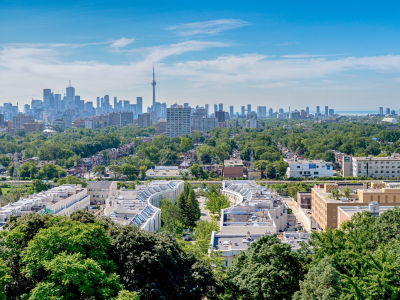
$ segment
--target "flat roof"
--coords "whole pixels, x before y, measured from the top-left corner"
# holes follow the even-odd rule
[[[240,159],[235,159],[231,160],[224,160],[224,166],[243,166],[243,161]]]

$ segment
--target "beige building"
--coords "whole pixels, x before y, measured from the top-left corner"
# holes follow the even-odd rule
[[[359,177],[361,176],[375,178],[379,177],[382,178],[400,178],[400,157],[392,157],[394,156],[386,157],[376,157],[370,156],[368,157],[352,157],[352,161],[351,165],[345,164],[343,170],[343,174],[347,174],[351,173],[355,177]]]
[[[393,206],[400,205],[400,188],[396,186],[393,186],[393,183],[387,183],[384,182],[380,183],[373,183],[371,188],[367,188],[357,189],[356,194],[347,199],[346,197],[339,197],[339,201],[334,198],[331,191],[337,189],[338,185],[336,184],[325,184],[323,188],[313,188],[311,192],[311,197],[312,217],[317,222],[318,228],[324,230],[328,228],[337,228],[340,223],[338,220],[338,207],[342,207],[365,206],[374,201],[382,206]]]
[[[101,205],[105,204],[106,199],[110,198],[108,197],[116,196],[117,188],[117,182],[113,181],[96,181],[94,182],[89,182],[87,188],[88,192],[87,192],[90,197],[90,204],[93,205]]]

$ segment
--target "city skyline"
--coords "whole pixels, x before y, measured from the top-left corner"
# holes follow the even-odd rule
[[[252,4],[231,3],[228,10],[224,2],[210,6],[199,4],[174,5],[155,1],[150,12],[148,5],[122,3],[82,2],[64,4],[43,2],[16,1],[0,4],[1,27],[9,29],[0,32],[0,79],[2,83],[0,102],[19,102],[21,107],[33,98],[41,100],[42,88],[51,88],[54,93],[62,92],[70,79],[83,100],[95,102],[97,96],[107,94],[132,101],[142,95],[144,107],[152,105],[152,91],[149,84],[153,62],[157,70],[157,100],[168,105],[187,102],[192,106],[223,102],[225,108],[232,104],[237,108],[244,101],[255,106],[303,108],[329,105],[338,110],[355,110],[362,106],[364,110],[376,110],[376,101],[395,108],[399,92],[400,68],[399,43],[397,34],[400,24],[395,13],[398,4],[389,9],[384,4],[377,7],[371,1],[359,6],[356,2],[346,4],[346,10],[342,12],[340,3],[332,4],[307,5],[293,2],[289,5],[276,3],[258,5]]]

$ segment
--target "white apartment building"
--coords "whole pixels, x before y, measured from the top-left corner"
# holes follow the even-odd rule
[[[352,169],[351,171],[343,170],[343,172],[351,172],[354,177],[362,176],[375,178],[379,177],[388,178],[396,178],[400,177],[400,157],[376,157],[370,156],[368,157],[353,157],[351,165],[346,167],[351,167]]]
[[[181,104],[175,107],[167,108],[167,128],[166,135],[170,137],[178,137],[184,135],[191,135],[191,108],[184,108]]]
[[[152,232],[156,232],[161,224],[161,210],[158,208],[160,204],[161,199],[169,199],[174,203],[179,194],[183,192],[184,181],[162,181],[154,181],[146,185],[137,186],[135,190],[126,190],[122,188],[118,191],[116,196],[109,197],[106,202],[106,207],[104,211],[105,215],[110,217],[113,221],[123,225],[134,225],[144,230]]]
[[[213,251],[220,251],[226,262],[226,266],[229,266],[233,260],[240,252],[247,251],[248,247],[264,235],[276,234],[284,242],[291,243],[293,250],[300,247],[298,241],[309,238],[309,234],[303,237],[303,233],[297,233],[297,243],[290,242],[293,238],[294,231],[281,233],[287,228],[289,223],[286,205],[278,193],[261,186],[257,185],[255,181],[249,180],[234,180],[230,181],[223,181],[222,192],[234,205],[221,211],[220,233],[212,232],[209,254]],[[290,236],[286,237],[287,233]]]
[[[284,159],[289,165],[287,169],[286,174],[287,178],[292,178],[309,177],[313,178],[322,177],[328,177],[333,176],[333,166],[331,162],[326,162],[322,160],[301,160],[294,158],[292,159]]]
[[[69,215],[74,211],[88,207],[90,204],[90,197],[87,193],[87,189],[82,187],[81,185],[74,185],[66,184],[40,193],[31,195],[27,198],[22,198],[14,203],[10,203],[4,207],[0,207],[0,226],[1,228],[11,216],[15,216],[19,217],[25,214],[33,212],[42,213],[49,213],[55,215]]]

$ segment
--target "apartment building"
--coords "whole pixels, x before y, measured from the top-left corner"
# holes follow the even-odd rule
[[[55,215],[69,215],[76,210],[85,208],[90,205],[90,198],[87,193],[87,189],[82,187],[81,185],[75,185],[65,184],[37,194],[36,193],[26,198],[22,198],[14,203],[10,203],[6,206],[0,207],[0,228],[5,224],[8,219],[12,216],[20,217],[26,214],[34,212],[39,213],[47,213]]]
[[[191,135],[191,108],[185,108],[181,105],[177,105],[176,107],[167,108],[167,128],[166,135],[170,137],[178,137],[184,135]]]
[[[109,197],[116,196],[117,188],[117,182],[115,181],[91,181],[90,183],[89,181],[87,188],[88,192],[87,192],[90,197],[90,204],[93,205],[104,205],[106,201]]]
[[[239,159],[232,159],[228,160],[225,160],[224,163],[224,177],[227,178],[238,178],[238,177],[242,178],[243,176],[244,168],[243,161]]]
[[[349,198],[343,197],[339,197],[339,200],[335,199],[332,194],[332,190],[338,189],[338,184],[326,184],[322,187],[316,187],[311,190],[311,197],[312,217],[317,222],[318,228],[324,230],[328,228],[337,228],[340,223],[338,219],[338,207],[340,206],[344,207],[359,206],[365,206],[372,202],[375,202],[382,206],[391,206],[400,205],[400,189],[399,182],[383,182],[381,183],[372,183],[371,188],[360,188],[356,190],[353,190],[353,195]]]
[[[135,190],[126,190],[122,188],[118,191],[116,195],[109,197],[106,202],[106,206],[104,213],[108,216],[115,222],[122,225],[133,225],[150,232],[156,232],[161,224],[161,210],[158,208],[162,199],[170,199],[174,204],[176,199],[183,191],[184,185],[184,181],[154,181],[148,184],[136,186]]]
[[[343,164],[343,173],[349,174],[350,173],[355,177],[366,176],[364,177],[378,178],[396,178],[400,177],[400,157],[396,157],[392,156],[388,157],[377,157],[370,156],[366,157],[352,157],[352,164]]]
[[[305,160],[307,159],[302,160],[295,158],[290,159],[284,159],[289,165],[286,172],[286,176],[289,178],[293,178],[308,177],[312,178],[323,177],[329,177],[333,176],[333,166],[331,162],[326,162],[322,160]]]

